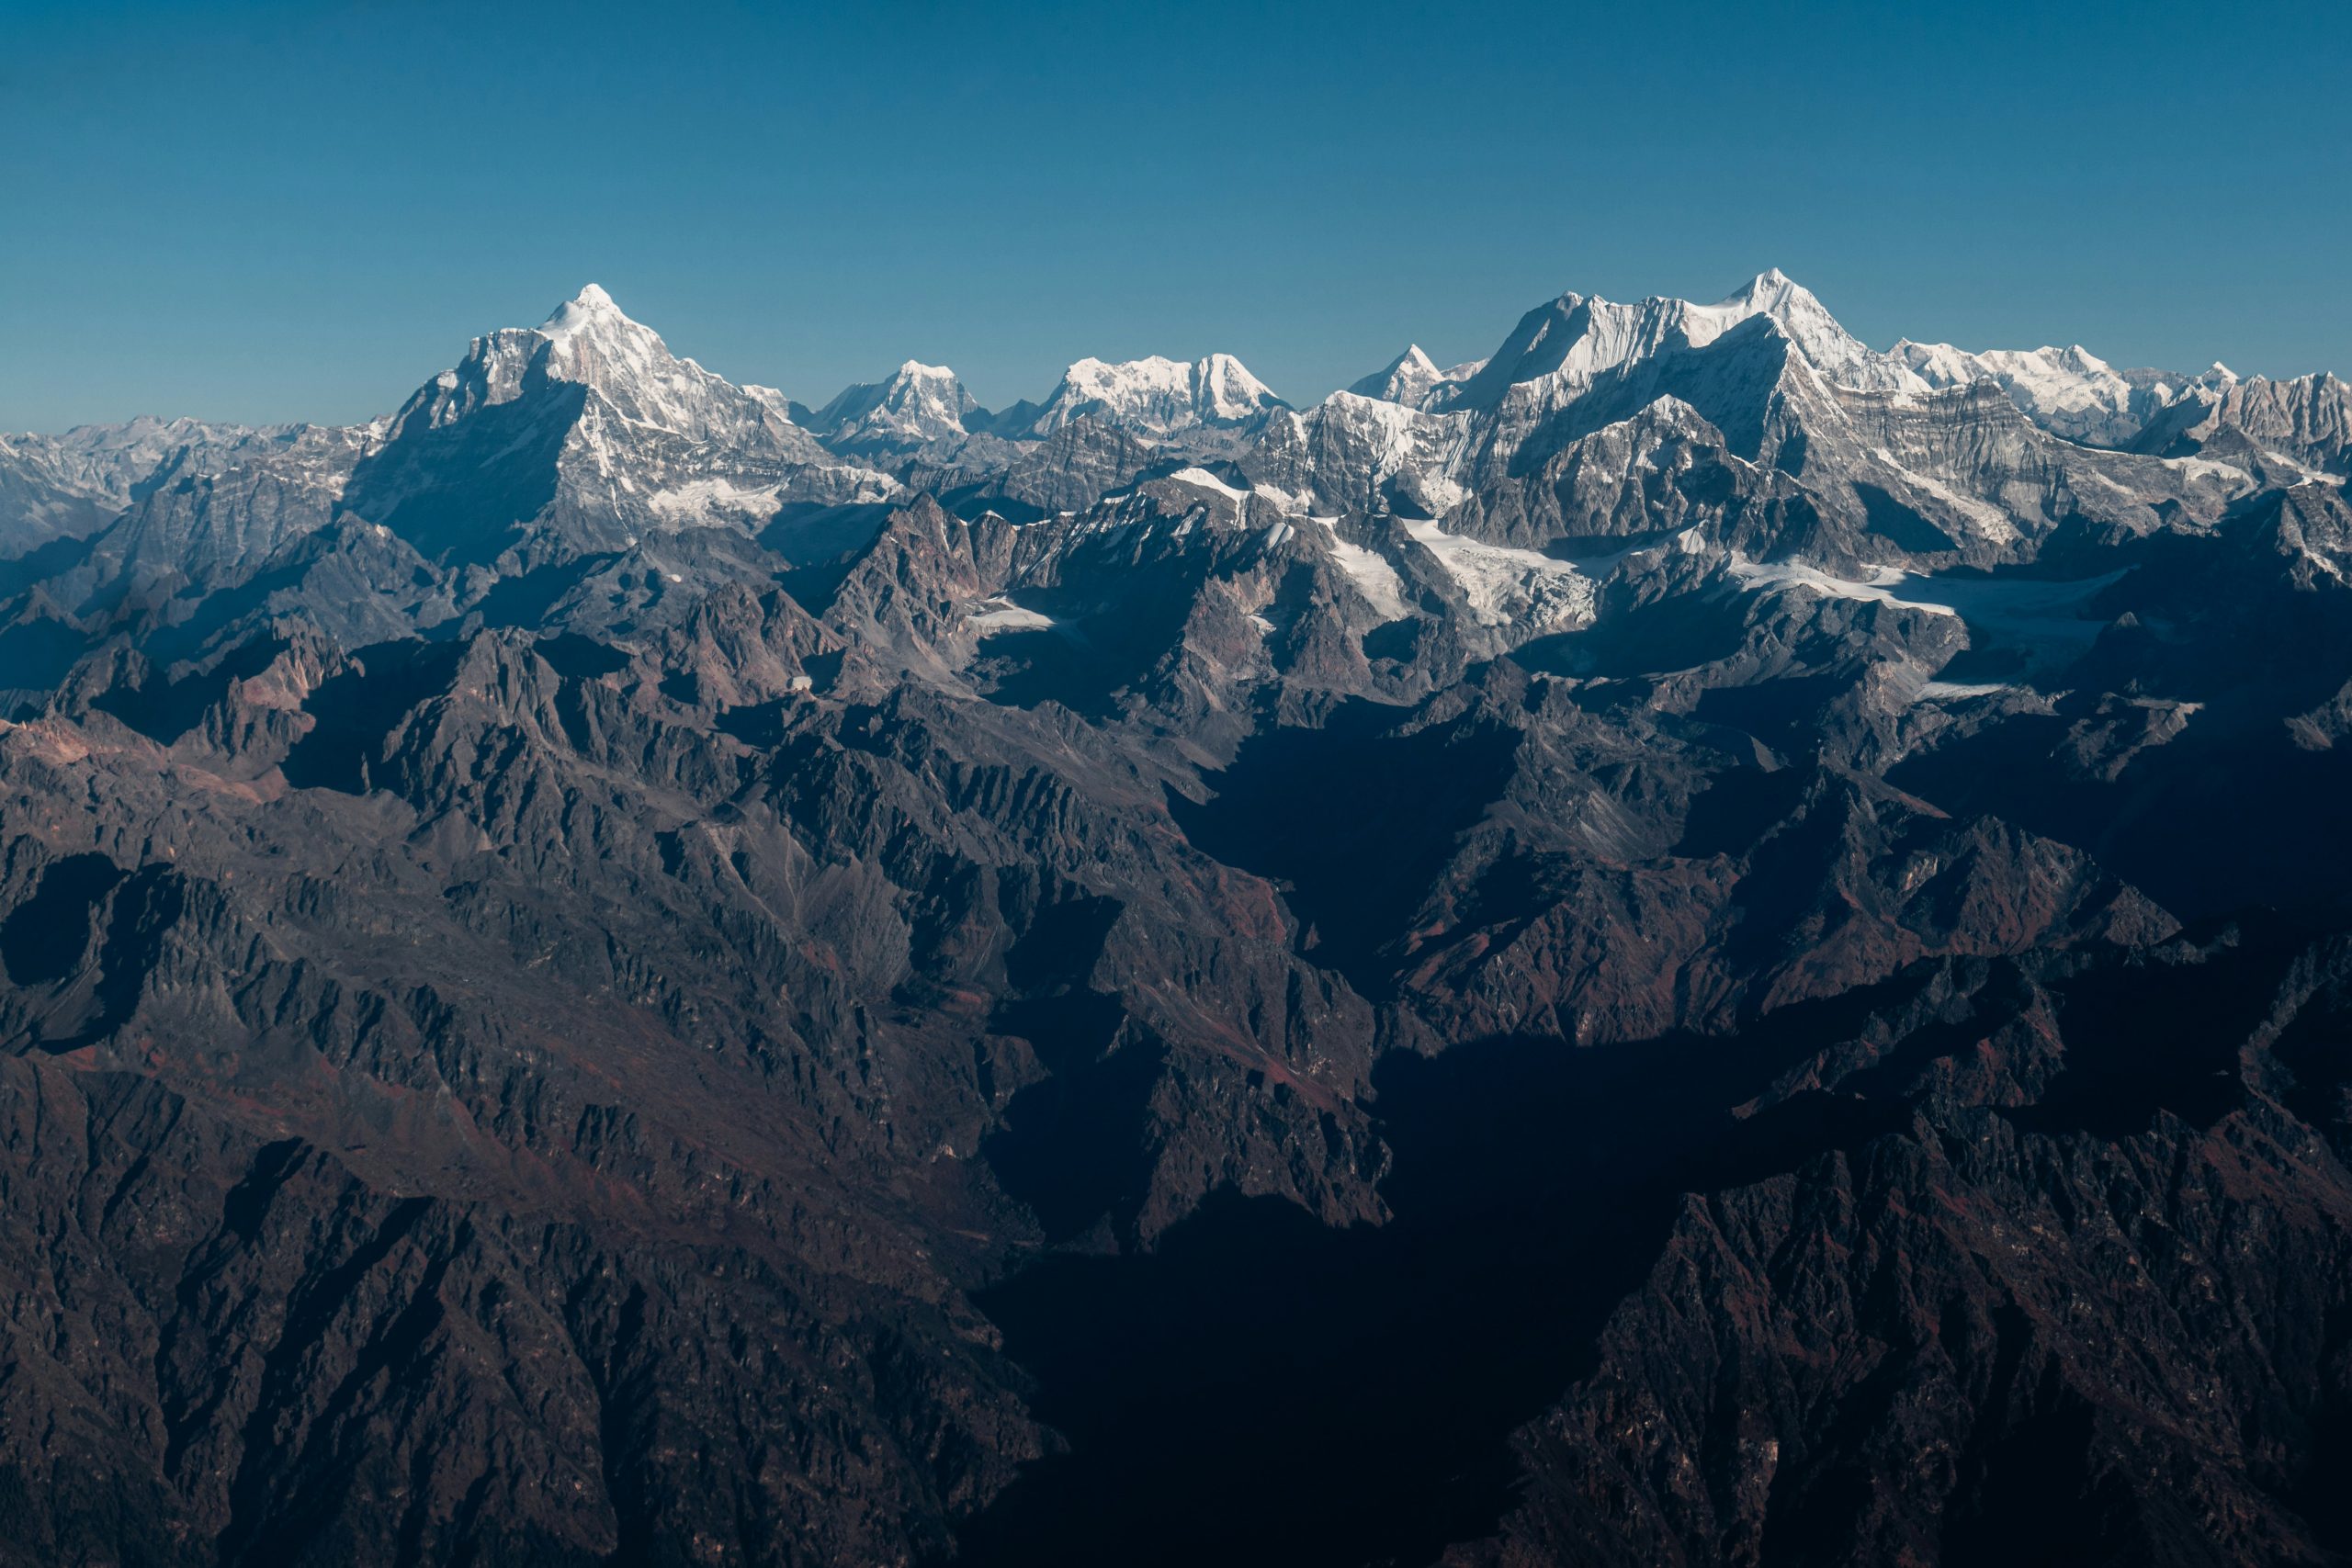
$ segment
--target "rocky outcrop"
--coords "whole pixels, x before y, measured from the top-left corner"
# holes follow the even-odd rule
[[[190,1563],[1529,1563],[2335,1561],[2352,1536],[2327,1483],[2346,1427],[2347,752],[2352,543],[2319,389],[2111,370],[2085,355],[1870,350],[1772,273],[1720,305],[1555,300],[1477,367],[1402,359],[1365,389],[1292,412],[1227,360],[1079,367],[1054,402],[989,418],[927,367],[836,401],[813,435],[779,393],[725,384],[588,291],[538,329],[491,334],[392,419],[350,431],[61,437],[0,581],[0,1562]]]

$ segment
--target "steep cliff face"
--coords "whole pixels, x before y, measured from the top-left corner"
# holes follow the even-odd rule
[[[2329,1481],[2352,1423],[2345,732],[2352,702],[2352,520],[2330,469],[2325,392],[2112,370],[2086,356],[1870,351],[1772,273],[1720,305],[1555,300],[1482,364],[1443,371],[1410,355],[1357,390],[1293,412],[1227,358],[1076,366],[1052,401],[990,417],[922,365],[813,413],[706,373],[591,290],[537,329],[490,334],[391,419],[353,430],[61,437],[0,587],[0,1561],[46,1563],[1651,1562],[2334,1562],[2352,1544]],[[61,524],[69,491],[111,517]]]
[[[2312,990],[2338,947],[2288,932],[2232,930],[2208,944],[2170,943],[2117,964],[2003,964],[1951,972],[1933,1022],[1888,1047],[1868,1038],[1828,1047],[1744,1113],[1748,1129],[1841,1105],[1853,1131],[1828,1148],[1786,1143],[1733,1181],[1676,1198],[1659,1258],[1600,1333],[1592,1372],[1513,1440],[1533,1477],[1498,1539],[1449,1553],[1457,1562],[1989,1560],[2060,1552],[2180,1562],[2333,1562],[2345,1546],[2342,1514],[2326,1499],[2346,1393],[2341,1328],[2346,1216],[2336,1116],[2307,1121],[2288,1102],[2325,1103],[2337,1068],[2314,1074],[2305,1040],[2334,1028],[2332,992]],[[2294,1081],[2286,1100],[2253,1086]]]

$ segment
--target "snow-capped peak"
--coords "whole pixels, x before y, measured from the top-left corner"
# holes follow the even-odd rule
[[[1172,390],[1181,388],[1190,390],[1190,365],[1157,355],[1130,361],[1113,363],[1088,355],[1067,367],[1060,388],[1095,397],[1110,398],[1147,391]]]
[[[1905,340],[1896,343],[1890,356],[1916,376],[1925,388],[1939,389],[1988,381],[1998,385],[2031,421],[2056,434],[2079,443],[2113,446],[2129,441],[2158,412],[2200,379],[2143,370],[2120,371],[2078,344],[2062,348],[2047,345],[2030,351],[1995,350],[1971,354],[1947,344],[1922,344]]]
[[[1439,378],[1438,367],[1418,344],[1412,344],[1386,367],[1351,384],[1347,390],[1355,395],[1416,406]]]
[[[447,424],[483,407],[512,401],[527,390],[535,377],[587,387],[622,421],[700,442],[720,440],[756,445],[808,445],[772,400],[732,385],[687,358],[673,355],[657,333],[626,315],[604,288],[591,282],[560,305],[537,328],[503,330],[475,340],[464,362],[435,378],[400,417],[404,422],[421,411],[434,425]]]
[[[1554,376],[1585,380],[1674,348],[1702,348],[1751,320],[1767,317],[1814,368],[1833,384],[1864,389],[1916,389],[1916,378],[1890,356],[1873,352],[1844,330],[1812,293],[1775,267],[1757,276],[1739,290],[1711,306],[1661,296],[1626,304],[1569,292],[1527,314],[1478,375],[1465,379],[1454,401],[1491,404],[1511,387]]]
[[[557,309],[537,332],[548,344],[543,367],[550,378],[582,383],[594,388],[625,419],[700,440],[741,428],[750,411],[767,413],[766,406],[689,359],[673,355],[657,333],[626,315],[601,286],[591,283]]]
[[[574,297],[558,306],[537,330],[560,345],[566,345],[581,333],[616,324],[650,333],[628,318],[603,288],[592,282],[584,286]]]
[[[1155,355],[1114,364],[1088,356],[1070,365],[1033,425],[1031,434],[1046,435],[1080,418],[1093,416],[1144,434],[1162,435],[1204,424],[1239,424],[1283,404],[1233,355],[1219,353],[1189,363]]]
[[[1219,353],[1208,355],[1194,367],[1197,403],[1201,406],[1204,423],[1221,423],[1245,421],[1281,400],[1232,355]]]
[[[1816,296],[1775,266],[1757,276],[1745,288],[1712,308],[1692,308],[1693,314],[1721,320],[1716,334],[1757,315],[1770,318],[1818,371],[1834,383],[1852,388],[1883,390],[1910,389],[1910,377],[1887,355],[1871,350],[1837,321]]]
[[[960,437],[967,433],[962,419],[978,407],[952,369],[910,358],[882,382],[852,384],[810,417],[817,434],[838,450],[913,446]]]
[[[1418,408],[1427,408],[1441,390],[1467,379],[1482,369],[1487,361],[1477,361],[1442,369],[1418,344],[1414,344],[1382,370],[1355,382],[1346,389],[1351,394]]]

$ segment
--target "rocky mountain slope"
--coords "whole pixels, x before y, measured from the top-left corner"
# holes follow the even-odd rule
[[[537,328],[491,333],[379,422],[261,432],[153,422],[0,446],[0,1562],[941,1563],[2334,1562],[2352,1551],[2334,1471],[2352,1426],[2352,507],[2345,384],[2113,369],[2083,350],[1869,349],[1797,284],[1769,272],[1718,305],[1562,298],[1532,310],[1487,360],[1442,370],[1418,352],[1309,408],[1285,405],[1230,356],[1075,365],[1046,399],[992,414],[921,363],[812,409],[703,371],[592,286]]]

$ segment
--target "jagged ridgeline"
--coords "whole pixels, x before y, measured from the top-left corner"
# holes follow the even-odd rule
[[[500,331],[369,424],[243,429],[175,419],[0,441],[0,1562],[249,1568],[389,1563],[1572,1564],[2335,1562],[2352,1548],[2340,1474],[2352,1434],[2352,393],[2342,381],[2115,369],[2083,351],[1862,345],[1801,287],[1769,272],[1718,305],[1562,297],[1530,312],[1488,359],[1443,368],[1419,349],[1311,408],[1285,404],[1230,355],[1075,364],[1043,400],[984,411],[950,370],[916,362],[814,408],[707,373],[591,286],[537,329]]]

